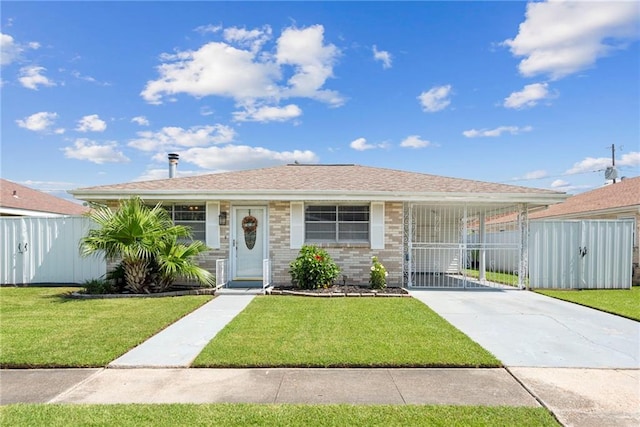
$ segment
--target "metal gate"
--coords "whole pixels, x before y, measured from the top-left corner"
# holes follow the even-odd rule
[[[547,220],[530,222],[530,286],[534,288],[587,289],[630,289],[632,282],[632,261],[635,220],[561,220],[553,221]]]
[[[82,258],[79,253],[79,242],[94,224],[89,218],[81,217],[0,217],[0,284],[73,283],[81,284],[85,281],[101,277],[106,273],[106,263],[103,258],[95,257]]]
[[[405,286],[413,288],[451,288],[524,287],[527,267],[526,235],[527,225],[527,205],[508,206],[434,205],[408,204],[405,207]]]

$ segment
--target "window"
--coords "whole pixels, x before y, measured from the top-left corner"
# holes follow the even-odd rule
[[[206,212],[205,205],[163,205],[170,215],[174,223],[174,224],[189,227],[192,233],[192,239],[194,240],[206,241]]]
[[[369,243],[370,214],[368,205],[309,205],[305,207],[305,241],[319,243]]]

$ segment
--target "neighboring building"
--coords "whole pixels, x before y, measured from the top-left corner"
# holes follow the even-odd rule
[[[51,195],[4,179],[0,179],[0,216],[31,216],[46,217],[82,215],[87,212],[88,208],[76,203],[60,198]]]
[[[640,229],[640,177],[622,179],[622,181],[572,196],[562,203],[551,206],[544,210],[533,213],[529,216],[531,220],[562,219],[582,219],[586,220],[605,219],[635,219],[635,231],[633,253],[633,285],[640,285],[639,251],[638,244]]]
[[[226,260],[230,281],[263,281],[264,265],[270,265],[270,277],[274,284],[290,284],[289,265],[304,244],[315,244],[326,249],[343,271],[339,283],[367,284],[372,256],[377,256],[389,272],[388,285],[411,287],[444,287],[473,286],[461,272],[467,267],[471,251],[483,253],[484,220],[498,215],[517,213],[520,234],[526,239],[527,210],[561,202],[568,196],[554,191],[354,165],[306,165],[292,164],[270,168],[75,189],[71,193],[78,199],[106,204],[115,208],[119,200],[139,195],[149,205],[160,202],[168,208],[176,223],[192,226],[194,237],[205,242],[211,249],[202,260],[202,266],[213,271],[216,260]],[[521,245],[509,248],[518,255],[521,277],[526,277],[526,252]],[[471,242],[470,236],[475,233],[481,236]],[[478,268],[483,272],[485,267],[481,262]]]

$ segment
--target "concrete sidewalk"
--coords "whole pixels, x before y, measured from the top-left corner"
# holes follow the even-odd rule
[[[87,369],[0,370],[0,404],[29,403],[92,404],[140,403],[214,403],[303,404],[410,404],[510,406],[537,407],[542,403],[566,426],[640,426],[640,370],[543,368],[481,369],[468,368],[366,369],[157,369]]]
[[[101,404],[132,403],[224,403],[369,404],[425,404],[539,406],[538,402],[504,368],[485,369],[464,368],[444,369],[306,369],[284,368],[226,369],[100,369],[74,370],[75,384],[57,380],[69,377],[70,370],[0,370],[2,384],[1,401],[5,404],[23,401],[50,403]]]
[[[112,368],[132,368],[153,367],[157,368],[178,367],[188,367],[210,340],[249,304],[255,296],[255,293],[246,294],[222,295],[217,297],[189,314],[107,365]]]

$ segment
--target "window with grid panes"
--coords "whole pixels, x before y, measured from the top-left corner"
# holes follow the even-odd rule
[[[369,243],[369,238],[370,222],[369,205],[307,205],[305,208],[305,241],[309,243]]]
[[[206,241],[206,209],[205,205],[163,205],[163,206],[170,215],[174,223],[174,224],[189,227],[192,233],[192,240]]]

